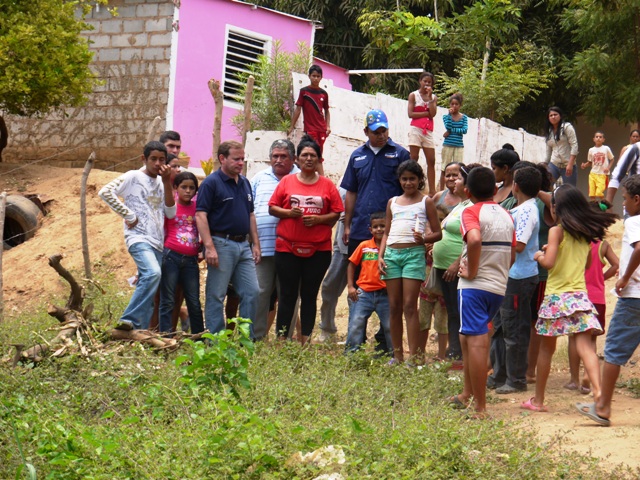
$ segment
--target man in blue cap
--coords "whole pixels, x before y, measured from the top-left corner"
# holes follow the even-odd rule
[[[348,257],[352,254],[360,243],[371,238],[369,227],[369,216],[375,212],[386,211],[387,202],[391,197],[402,195],[402,190],[396,174],[397,167],[404,161],[410,159],[409,151],[389,139],[389,127],[386,114],[380,110],[371,110],[366,114],[364,132],[368,139],[367,143],[353,151],[340,186],[346,190],[343,242],[348,246]],[[383,332],[381,328],[376,335],[378,345],[377,350],[392,353],[392,346],[386,344]]]

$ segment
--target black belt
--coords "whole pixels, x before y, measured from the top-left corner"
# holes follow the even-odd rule
[[[212,236],[227,239],[236,242],[243,242],[247,240],[247,235],[232,235],[221,232],[212,232],[211,234]]]

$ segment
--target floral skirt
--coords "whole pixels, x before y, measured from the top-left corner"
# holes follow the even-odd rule
[[[598,332],[602,332],[602,328],[598,322],[596,309],[588,298],[587,292],[565,292],[567,293],[545,295],[539,310],[536,328],[538,334],[544,336],[560,336],[583,332],[593,329]]]

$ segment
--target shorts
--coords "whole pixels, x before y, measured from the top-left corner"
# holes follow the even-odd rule
[[[538,318],[538,312],[544,298],[547,280],[540,280],[536,287],[534,294],[531,299],[531,325],[534,329]]]
[[[459,163],[463,163],[464,157],[464,147],[459,147],[443,146],[441,155],[442,159],[442,164],[441,168],[443,173],[449,164],[454,162]]]
[[[418,280],[424,282],[426,278],[426,268],[425,249],[423,245],[399,249],[391,247],[387,247],[384,254],[384,260],[387,266],[385,275],[381,275],[382,280],[396,279],[401,278]]]
[[[589,197],[604,197],[607,184],[607,178],[608,178],[606,174],[599,174],[589,173]]]
[[[408,136],[408,146],[415,146],[423,148],[428,148],[435,149],[435,144],[433,138],[433,132],[429,130],[424,131],[423,129],[414,126],[410,126]]]
[[[443,304],[444,303],[442,297],[438,297],[434,302],[421,298],[419,300],[419,322],[421,331],[429,330],[432,325],[432,316],[434,319],[434,323],[433,323],[435,330],[438,334],[448,334],[448,318],[446,308]]]
[[[460,316],[460,333],[464,335],[475,336],[487,334],[489,331],[489,324],[499,310],[503,300],[504,296],[478,289],[458,289],[458,301]]]
[[[615,365],[621,366],[625,365],[634,353],[640,342],[640,298],[619,298],[615,307],[610,323],[605,343],[604,356],[606,362]]]
[[[602,329],[602,332],[593,332],[594,336],[599,336],[605,334],[606,314],[606,304],[594,304],[596,312],[597,319]]]
[[[560,336],[585,332],[591,330],[594,335],[599,333],[602,329],[596,316],[596,312],[593,305],[589,300],[586,292],[578,291],[546,295],[540,308],[538,314],[538,319],[536,325],[537,334],[543,336]]]
[[[327,131],[306,131],[305,133],[311,137],[316,141],[320,147],[321,154],[323,151],[323,147],[327,137],[326,132]],[[320,158],[320,162],[324,162],[324,158]]]

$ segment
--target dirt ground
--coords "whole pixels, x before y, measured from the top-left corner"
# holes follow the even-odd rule
[[[64,255],[63,265],[81,277],[83,270],[80,223],[80,199],[81,170],[56,168],[42,165],[16,169],[16,165],[0,164],[0,187],[11,194],[37,193],[49,199],[49,213],[34,238],[24,244],[3,253],[3,272],[5,311],[9,317],[29,305],[44,305],[54,294],[66,295],[68,287],[47,264],[48,257],[56,252]],[[588,397],[562,388],[569,378],[566,356],[566,340],[560,339],[547,391],[550,412],[533,414],[519,409],[520,403],[533,395],[532,391],[506,396],[490,395],[490,410],[492,414],[509,422],[522,421],[525,428],[532,428],[544,442],[561,435],[564,448],[594,455],[605,465],[611,466],[623,463],[633,468],[640,468],[640,459],[636,447],[640,442],[640,399],[633,399],[625,389],[617,390],[614,398],[612,428],[602,428],[580,416],[573,406],[575,402],[587,401]],[[126,279],[135,273],[135,267],[125,248],[122,235],[122,221],[97,197],[97,190],[119,174],[95,169],[89,176],[87,205],[89,244],[92,264],[104,264],[119,282],[123,290],[128,291]],[[343,340],[346,335],[348,310],[344,296],[337,309],[338,340]],[[621,380],[640,377],[640,368],[636,363],[640,356],[638,352],[628,366],[622,369]],[[609,241],[619,253],[622,226],[619,222],[611,229]],[[615,299],[609,298],[608,317],[613,311]],[[436,344],[430,341],[429,346],[435,355]],[[600,338],[599,351],[604,347]],[[607,292],[614,285],[611,280]]]

